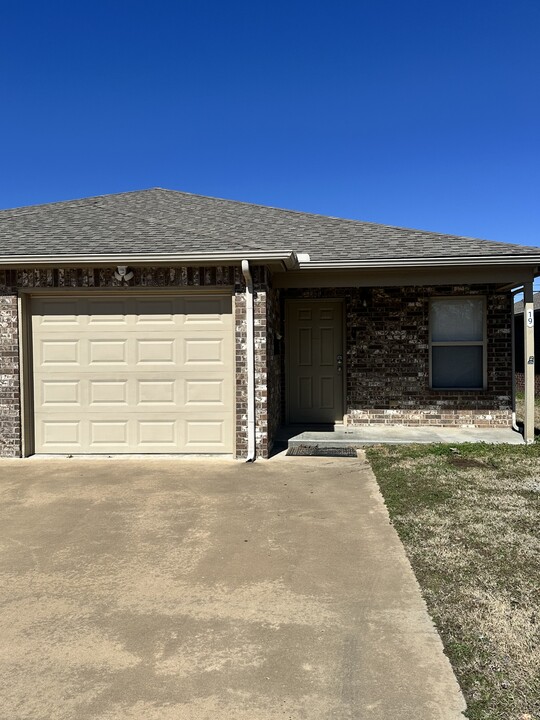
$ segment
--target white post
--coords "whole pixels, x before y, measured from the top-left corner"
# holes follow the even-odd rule
[[[524,283],[524,390],[525,400],[524,423],[524,437],[526,444],[530,444],[534,442],[535,436],[535,424],[534,420],[535,410],[535,369],[534,346],[534,314],[533,281]]]

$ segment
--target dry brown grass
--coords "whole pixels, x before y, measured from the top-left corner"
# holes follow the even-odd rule
[[[540,720],[540,444],[528,447],[513,446],[464,445],[456,448],[440,445],[372,448],[368,453],[394,523],[405,545],[433,618],[438,627],[468,703],[468,717],[474,720]]]
[[[516,414],[518,422],[523,422],[524,418],[524,397],[523,393],[517,393],[516,398]],[[540,398],[536,398],[535,403],[535,427],[538,433],[540,433]]]

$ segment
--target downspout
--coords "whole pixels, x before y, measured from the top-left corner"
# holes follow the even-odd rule
[[[246,285],[245,293],[246,315],[246,344],[247,366],[247,416],[248,446],[246,462],[253,462],[255,459],[255,363],[254,330],[253,287],[253,279],[251,274],[248,259],[243,259],[241,265],[242,271]]]
[[[511,291],[512,305],[511,337],[512,368],[512,427],[515,432],[520,432],[520,429],[517,424],[516,409],[516,387],[515,354],[515,315],[514,310],[515,296],[524,290],[523,286]]]

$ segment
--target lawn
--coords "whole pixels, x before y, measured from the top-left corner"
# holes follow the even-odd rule
[[[540,443],[527,447],[522,446],[471,444],[454,447],[446,445],[379,446],[368,449],[367,454],[375,473],[395,527],[405,546],[433,619],[438,629],[465,696],[470,720],[540,720]]]
[[[518,422],[523,422],[524,416],[524,392],[516,392],[516,414]],[[540,431],[540,397],[536,396],[535,399],[535,426],[536,434],[538,435]]]

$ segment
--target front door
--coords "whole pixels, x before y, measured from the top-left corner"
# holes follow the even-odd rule
[[[343,340],[343,304],[341,300],[289,300],[287,304],[286,325],[287,364],[288,374],[286,381],[288,400],[288,423],[333,423],[343,421],[343,361],[344,357]]]

